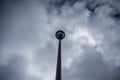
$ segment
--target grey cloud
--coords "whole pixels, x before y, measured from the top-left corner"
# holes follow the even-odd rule
[[[0,76],[1,80],[39,80],[54,79],[54,75],[56,63],[57,54],[57,41],[54,35],[57,29],[61,29],[65,30],[66,34],[66,38],[63,42],[63,79],[68,80],[107,80],[105,79],[114,80],[119,80],[119,54],[119,39],[120,41],[119,32],[119,4],[118,6],[119,1],[107,0],[57,0],[59,1],[53,0],[29,0],[31,1],[25,0],[17,2],[16,0],[8,1],[6,0],[0,7],[2,15],[0,15],[1,19],[0,36],[0,50]],[[95,41],[94,46],[89,43],[90,37]],[[27,68],[33,69],[27,74],[26,72]],[[71,61],[67,69],[65,65],[69,62],[70,59]],[[84,29],[87,30],[82,32],[77,32],[77,30],[81,30]],[[74,36],[78,36],[77,40],[73,40]],[[74,35],[75,32],[80,33]],[[83,33],[83,37],[80,37],[82,33]],[[80,49],[83,52],[79,52]],[[19,55],[17,57],[13,55]]]
[[[27,66],[25,59],[19,56],[13,56],[13,57],[10,61],[9,59],[9,64],[5,65],[1,65],[0,70],[0,79],[3,80],[17,80],[15,79],[20,80],[26,80],[24,79],[25,77],[25,72],[24,72],[26,68],[26,64]]]
[[[22,56],[18,55],[15,55],[13,56],[12,57],[9,61],[8,64],[0,64],[0,80],[42,80],[42,76],[41,78],[37,78],[33,76],[30,76],[27,74],[26,73],[27,68],[29,67],[26,59]]]
[[[109,62],[107,62],[104,58],[104,56],[100,53],[94,50],[96,49],[92,48],[85,46],[87,47],[83,47],[83,48],[85,51],[83,55],[84,56],[81,56],[73,61],[72,66],[68,69],[66,69],[62,72],[64,72],[63,75],[64,73],[63,79],[70,80],[74,80],[72,79],[78,80],[82,79],[83,80],[107,80],[105,79],[114,80],[119,80],[119,74],[118,74],[120,71],[119,72],[119,67],[114,65],[109,64]]]

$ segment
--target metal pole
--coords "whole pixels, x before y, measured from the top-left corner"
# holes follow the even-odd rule
[[[59,40],[58,51],[57,63],[56,76],[56,80],[61,80],[61,65],[62,67],[61,62],[61,40]]]
[[[62,67],[61,58],[61,40],[65,37],[65,33],[61,30],[60,30],[56,32],[56,37],[59,41],[58,48],[58,52],[57,63],[56,76],[56,80],[62,80],[62,72],[61,65]]]

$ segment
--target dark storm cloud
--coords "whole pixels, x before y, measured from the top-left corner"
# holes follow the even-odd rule
[[[82,1],[80,0],[51,0],[50,3],[51,4],[52,4],[56,7],[61,7],[67,4],[72,6],[72,5],[78,1]]]
[[[60,8],[65,5],[69,5],[72,6],[77,3],[80,2],[84,2],[86,4],[85,8],[89,10],[91,13],[91,15],[95,15],[95,12],[96,8],[97,8],[101,6],[107,5],[112,6],[110,7],[114,9],[114,12],[110,14],[110,16],[118,20],[120,17],[120,7],[119,9],[120,6],[119,5],[120,1],[118,0],[53,0],[49,2],[51,3],[50,4],[54,5],[55,7]]]

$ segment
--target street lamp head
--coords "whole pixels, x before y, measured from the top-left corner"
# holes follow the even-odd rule
[[[65,32],[61,30],[58,30],[55,35],[58,40],[63,40],[61,39],[65,38]]]

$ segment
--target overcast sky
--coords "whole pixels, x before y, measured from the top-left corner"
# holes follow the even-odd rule
[[[62,42],[62,76],[63,80],[120,80],[120,0],[0,0],[0,80],[55,80],[55,76],[56,66],[58,41],[55,37],[55,32],[60,29],[65,31],[66,35],[65,39]]]

